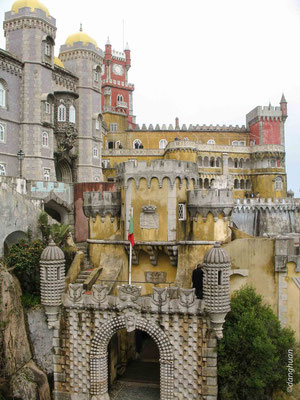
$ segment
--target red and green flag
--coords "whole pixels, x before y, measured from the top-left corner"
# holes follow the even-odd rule
[[[133,217],[131,214],[129,225],[128,239],[130,242],[132,246],[133,247],[135,243],[134,242],[134,230]]]

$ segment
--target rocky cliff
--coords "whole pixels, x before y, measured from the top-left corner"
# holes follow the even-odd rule
[[[5,398],[10,397],[25,400],[51,400],[50,390],[46,374],[38,368],[33,360],[25,326],[23,309],[20,301],[21,291],[20,286],[16,278],[8,272],[4,266],[0,264],[0,378],[0,393],[2,392]]]

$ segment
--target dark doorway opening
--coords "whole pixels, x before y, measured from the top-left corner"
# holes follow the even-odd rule
[[[111,400],[135,399],[152,400],[160,400],[160,395],[159,389],[160,381],[159,350],[154,340],[145,332],[140,330],[136,330],[128,333],[124,328],[115,334],[112,338],[109,345],[109,370],[110,396]]]

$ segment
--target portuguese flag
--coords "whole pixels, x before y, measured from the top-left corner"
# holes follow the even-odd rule
[[[134,230],[133,217],[131,214],[129,226],[128,239],[130,242],[132,246],[133,247],[135,243],[134,242]]]

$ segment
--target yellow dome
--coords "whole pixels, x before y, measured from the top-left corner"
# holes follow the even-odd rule
[[[18,0],[17,2],[16,0],[12,6],[11,12],[12,11],[18,14],[19,9],[22,8],[27,7],[31,8],[31,11],[34,11],[34,9],[39,9],[43,10],[46,14],[48,16],[50,15],[48,10],[42,3],[37,0]]]
[[[88,44],[86,43],[90,43],[94,44],[95,47],[99,47],[98,46],[95,40],[85,33],[81,31],[80,32],[70,35],[66,40],[65,44],[69,46],[71,46],[76,42],[83,42],[84,45]]]
[[[54,64],[62,68],[65,68],[63,63],[58,57],[54,57]]]

